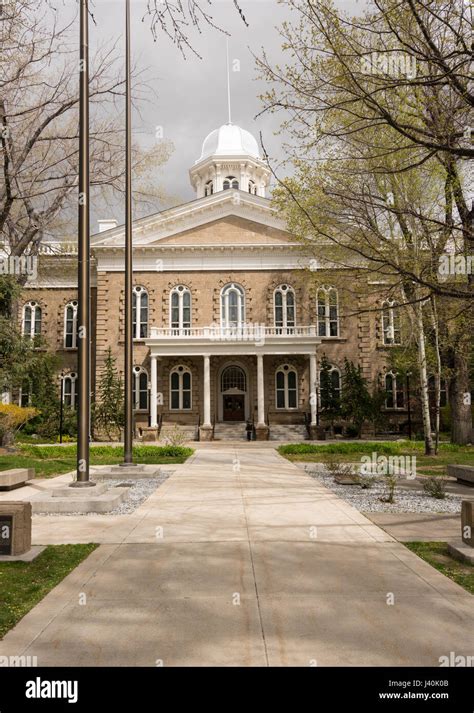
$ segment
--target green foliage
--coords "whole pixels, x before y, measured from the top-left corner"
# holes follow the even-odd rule
[[[12,315],[13,303],[19,297],[21,290],[20,286],[15,278],[9,275],[2,275],[0,278],[0,318],[10,319]]]
[[[37,410],[33,408],[24,408],[14,404],[0,404],[0,445],[7,445],[13,441],[14,433],[24,425],[28,421],[34,418],[37,414]]]
[[[396,441],[361,441],[356,443],[342,442],[322,444],[304,443],[291,444],[283,445],[278,448],[278,452],[283,455],[310,454],[324,454],[328,453],[341,454],[353,454],[378,452],[378,454],[391,455],[405,454],[410,451],[416,453],[423,453],[424,447],[423,441],[398,440]],[[474,448],[448,443],[440,443],[440,453],[445,453],[449,454],[464,453],[470,454],[474,463]]]
[[[123,426],[124,422],[123,387],[122,379],[118,373],[116,366],[116,360],[113,356],[110,346],[100,375],[98,387],[97,402],[94,406],[93,413],[93,419],[94,429],[98,429],[107,435],[108,440],[113,440],[120,437],[120,430]]]
[[[134,458],[139,462],[158,462],[160,458],[186,458],[193,454],[193,449],[186,447],[168,445],[170,446],[135,446],[133,450]],[[25,445],[20,446],[22,453],[27,454],[39,459],[63,458],[76,455],[76,445],[60,446]],[[97,460],[103,458],[110,458],[119,459],[123,458],[123,446],[93,446],[90,448],[91,460]]]
[[[0,562],[0,639],[62,580],[92,552],[97,548],[97,544],[49,545],[33,562]]]
[[[333,427],[335,419],[341,415],[341,405],[339,392],[335,388],[331,373],[331,366],[326,356],[327,355],[323,355],[320,365],[320,379],[319,386],[320,392],[321,414],[323,418],[328,420]]]
[[[365,422],[372,419],[373,415],[373,401],[368,388],[367,380],[362,376],[362,372],[360,366],[356,366],[345,357],[342,384],[341,409],[342,417],[352,422],[359,437],[361,436],[362,428]]]
[[[409,549],[432,566],[454,581],[472,594],[474,594],[474,565],[456,560],[451,556],[446,542],[404,542],[403,544]]]
[[[436,499],[446,499],[446,486],[448,481],[446,479],[438,477],[431,477],[424,483],[423,489],[427,494]]]

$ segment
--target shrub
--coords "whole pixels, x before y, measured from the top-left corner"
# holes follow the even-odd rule
[[[439,477],[431,477],[424,483],[423,489],[428,495],[436,499],[446,499],[446,490],[447,480],[443,478]]]
[[[0,404],[0,445],[8,445],[13,442],[15,432],[19,430],[26,422],[38,415],[37,409],[28,407],[23,407],[12,404]]]
[[[177,425],[175,425],[172,430],[165,435],[164,439],[165,443],[169,446],[183,446],[187,439],[185,434],[179,429]]]
[[[349,438],[354,438],[358,437],[359,433],[358,428],[351,424],[347,426],[346,431],[346,436]]]
[[[385,496],[380,497],[380,501],[386,503],[395,503],[395,492],[397,483],[397,479],[396,475],[392,474],[386,474],[384,478],[387,490]]]

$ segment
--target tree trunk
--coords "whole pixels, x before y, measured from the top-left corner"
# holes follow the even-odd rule
[[[435,454],[438,455],[439,443],[440,419],[441,376],[441,371],[442,367],[439,340],[438,317],[437,312],[436,299],[435,295],[431,295],[431,313],[433,329],[433,337],[436,362],[435,385]]]
[[[453,376],[451,380],[449,389],[451,412],[451,442],[461,445],[472,443],[473,434],[472,431],[472,414],[470,398],[469,364],[462,350],[455,349],[453,356]]]
[[[425,455],[435,455],[435,450],[431,430],[431,423],[429,405],[429,397],[428,384],[427,365],[425,343],[425,334],[423,322],[422,303],[418,302],[414,307],[416,316],[417,331],[419,372],[420,382],[420,396],[424,434],[425,450]]]

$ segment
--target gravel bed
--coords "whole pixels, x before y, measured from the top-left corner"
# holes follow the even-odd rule
[[[460,513],[462,497],[457,495],[447,494],[445,499],[436,499],[427,495],[423,490],[403,489],[398,486],[395,491],[395,503],[384,503],[379,499],[387,494],[387,488],[384,483],[376,482],[369,488],[363,489],[356,485],[341,485],[335,482],[333,476],[327,472],[321,464],[314,464],[316,468],[305,468],[306,472],[338,496],[353,506],[361,512],[414,513]]]
[[[128,480],[126,478],[116,479],[107,479],[106,483],[111,487],[115,487],[127,485],[128,496],[119,506],[107,512],[99,513],[87,513],[77,512],[61,513],[61,516],[81,516],[94,515],[103,516],[131,514],[144,502],[172,475],[172,471],[161,471],[160,476],[155,478],[147,478]],[[48,517],[58,515],[58,513],[35,513],[35,515]]]

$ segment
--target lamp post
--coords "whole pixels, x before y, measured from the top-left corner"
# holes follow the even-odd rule
[[[410,441],[412,438],[412,432],[411,409],[411,401],[410,384],[410,380],[411,372],[407,372],[406,375],[407,402],[408,429],[408,433]]]
[[[60,377],[60,412],[59,435],[59,443],[62,444],[63,438],[63,412],[64,390],[64,371],[62,371]]]
[[[124,462],[120,465],[127,466],[133,466],[133,439],[133,403],[132,380],[133,356],[133,320],[132,315],[133,291],[133,247],[132,224],[132,191],[131,168],[131,63],[130,40],[130,0],[125,0],[125,18],[126,34],[125,46],[126,54],[126,103],[125,112],[126,116],[125,147],[125,318],[124,389]]]
[[[80,0],[80,80],[79,113],[79,203],[78,216],[79,220],[78,241],[78,366],[77,477],[70,487],[88,487],[96,485],[89,478],[90,451],[90,369],[91,365],[90,352],[90,231],[89,200],[90,195],[89,178],[89,91],[88,0]]]

